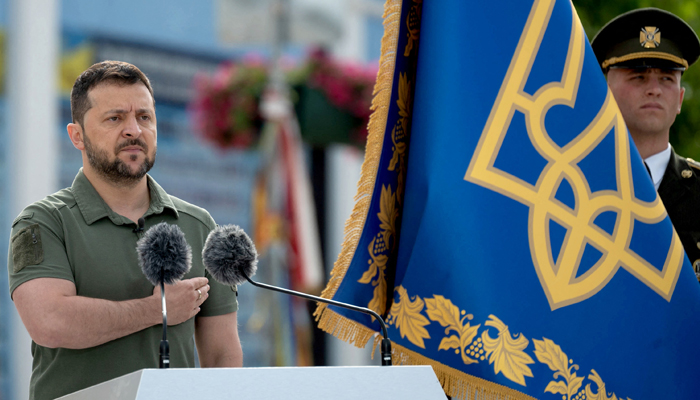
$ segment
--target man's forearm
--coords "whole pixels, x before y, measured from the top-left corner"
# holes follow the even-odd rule
[[[239,351],[237,354],[223,355],[218,356],[213,359],[212,362],[208,363],[210,365],[201,365],[202,369],[203,368],[235,368],[243,366],[243,360],[242,351]],[[199,363],[201,364],[201,359]]]
[[[211,317],[198,317],[195,322],[195,338],[201,366],[206,368],[209,367],[242,367],[243,363],[243,357],[242,350],[238,334],[237,321],[237,312]]]
[[[25,283],[16,289],[13,296],[20,315],[32,338],[36,343],[45,347],[79,349],[93,347],[155,325],[159,323],[160,309],[158,300],[154,295],[141,299],[122,301],[113,301],[85,297],[74,295],[74,287],[71,282],[52,279],[39,279]]]
[[[123,301],[114,301],[77,296],[74,284],[66,280],[47,278],[40,278],[22,284],[13,292],[13,299],[20,315],[31,337],[36,343],[45,347],[79,349],[93,347],[139,331],[162,322],[161,303],[161,295],[158,287],[150,297]],[[195,316],[199,311],[199,307],[208,296],[207,278],[192,278],[168,286],[167,296],[168,320],[170,325],[179,324]]]
[[[46,347],[59,347],[73,349],[82,349],[97,346],[142,330],[157,324],[162,321],[157,299],[152,297],[125,301],[111,301],[78,296],[74,296],[69,299],[65,299],[62,309],[55,318],[56,326],[50,330],[50,335],[47,339]]]

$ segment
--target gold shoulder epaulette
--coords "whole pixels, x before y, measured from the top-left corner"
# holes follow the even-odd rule
[[[688,165],[696,169],[700,170],[700,162],[698,162],[694,160],[691,158],[686,158]]]

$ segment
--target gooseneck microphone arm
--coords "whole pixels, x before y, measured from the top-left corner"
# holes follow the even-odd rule
[[[225,225],[217,227],[208,234],[202,254],[202,260],[206,268],[216,280],[228,286],[241,284],[246,280],[255,286],[303,298],[309,300],[324,303],[370,315],[377,319],[381,325],[383,337],[381,345],[382,366],[388,366],[392,364],[391,346],[386,325],[380,315],[373,310],[295,291],[253,281],[250,277],[254,275],[257,268],[257,252],[254,244],[248,235],[239,227],[235,225]]]
[[[165,287],[163,277],[164,272],[161,270],[161,278],[160,282],[161,294],[162,306],[163,330],[163,334],[162,339],[160,343],[160,355],[159,368],[163,369],[168,368],[170,364],[169,355],[169,343],[167,339],[167,315],[166,306]]]
[[[372,310],[367,308],[361,307],[307,294],[262,283],[259,283],[254,281],[244,273],[243,274],[249,283],[255,286],[268,289],[279,292],[304,298],[308,300],[317,301],[367,314],[371,315],[379,321],[381,326],[383,339],[381,345],[381,352],[382,366],[392,366],[391,347],[391,342],[388,336],[386,324],[379,314]]]

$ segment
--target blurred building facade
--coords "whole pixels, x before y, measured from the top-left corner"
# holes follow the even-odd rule
[[[154,0],[146,2],[133,0],[0,0],[0,215],[0,259],[7,259],[10,224],[18,211],[17,198],[19,184],[33,185],[32,179],[17,179],[16,161],[33,156],[18,151],[10,136],[17,133],[13,127],[24,125],[10,114],[17,106],[18,97],[8,87],[8,70],[13,72],[13,61],[8,44],[18,28],[12,22],[19,4],[33,12],[55,20],[55,26],[49,34],[57,36],[55,64],[48,64],[56,78],[49,114],[54,113],[54,129],[43,133],[53,140],[31,145],[38,147],[51,142],[50,156],[40,160],[46,175],[51,177],[36,200],[70,184],[81,163],[80,153],[68,142],[65,127],[70,121],[69,91],[77,75],[95,61],[113,59],[131,62],[140,67],[152,81],[156,95],[159,135],[158,161],[151,175],[170,193],[207,209],[219,224],[233,223],[251,231],[251,200],[255,176],[260,166],[260,156],[253,150],[222,151],[205,144],[193,132],[187,105],[193,94],[192,80],[196,74],[213,72],[223,61],[236,59],[253,52],[270,58],[276,20],[272,17],[279,1],[221,0]],[[291,58],[302,59],[311,43],[321,44],[339,58],[363,62],[379,59],[383,5],[382,0],[290,0],[287,5],[291,37],[283,52]],[[363,154],[355,148],[333,146],[323,152],[323,175],[328,184],[321,199],[323,214],[326,271],[330,270],[341,245],[344,222],[351,210]],[[0,400],[26,399],[31,357],[28,339],[9,296],[6,273],[0,273]],[[241,287],[239,317],[246,366],[271,366],[279,356],[269,354],[268,337],[261,341],[259,315],[251,315],[254,288]],[[333,340],[328,364],[338,363],[345,344]]]

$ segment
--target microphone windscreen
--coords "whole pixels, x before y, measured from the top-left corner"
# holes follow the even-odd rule
[[[141,239],[137,240],[137,251],[139,263],[143,272],[149,281],[155,286],[161,283],[161,269],[163,272],[162,281],[167,284],[172,284],[183,277],[191,269],[192,255],[191,248],[187,242],[184,234],[178,226],[162,222],[147,230]]]
[[[239,227],[235,225],[225,225],[216,227],[208,236],[202,253],[204,266],[217,281],[226,285],[238,285],[246,280],[246,276],[251,277],[255,274],[257,266],[257,252],[253,242],[247,234]]]

